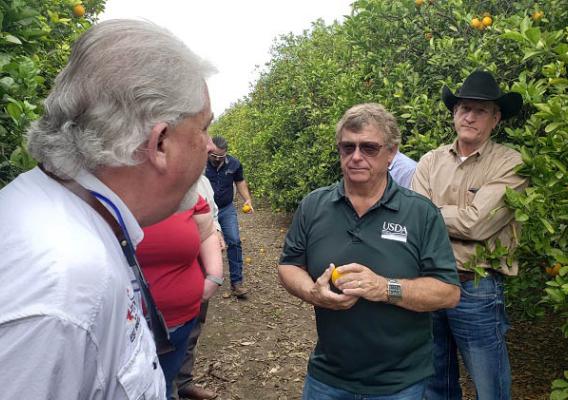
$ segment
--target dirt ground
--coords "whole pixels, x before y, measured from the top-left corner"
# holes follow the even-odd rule
[[[252,290],[248,300],[238,300],[230,296],[229,287],[227,283],[211,301],[207,321],[199,342],[194,376],[197,384],[216,390],[219,400],[239,399],[246,400],[283,400],[300,399],[308,357],[315,343],[315,324],[312,307],[291,296],[278,284],[276,267],[284,238],[291,216],[281,213],[274,213],[268,208],[256,208],[254,214],[239,214],[244,258],[250,257],[250,261],[244,270],[246,285]],[[509,349],[513,373],[513,399],[542,400],[549,398],[550,382],[561,375],[563,369],[568,369],[568,343],[555,328],[560,324],[550,317],[537,321],[512,321],[512,327],[508,335]],[[464,399],[474,399],[475,395],[468,380],[464,378]],[[225,264],[225,276],[228,283],[228,268]]]

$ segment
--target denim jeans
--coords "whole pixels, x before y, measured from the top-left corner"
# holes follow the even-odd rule
[[[242,274],[243,264],[242,251],[237,214],[236,210],[232,202],[230,204],[220,209],[219,208],[218,221],[221,226],[227,247],[227,256],[229,265],[230,279],[232,285],[242,282],[243,278],[243,272]]]
[[[178,327],[170,330],[170,343],[174,346],[175,350],[158,356],[160,365],[163,371],[166,385],[166,399],[168,400],[172,399],[172,388],[173,382],[180,369],[183,362],[190,334],[197,321],[197,317]]]
[[[457,355],[458,350],[474,383],[478,400],[511,400],[511,373],[505,337],[509,325],[504,306],[502,276],[496,275],[481,279],[477,286],[473,280],[461,283],[461,298],[457,307],[453,309],[441,310],[433,313],[434,357],[435,374],[428,383],[425,399],[430,400],[455,400],[463,399],[459,382],[459,369]]]
[[[308,374],[305,379],[302,400],[422,400],[426,384],[426,380],[420,381],[396,393],[389,395],[373,395],[357,394],[327,385],[315,379]]]

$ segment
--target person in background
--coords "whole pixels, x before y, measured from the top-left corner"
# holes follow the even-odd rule
[[[228,146],[226,139],[220,136],[213,136],[214,149],[209,152],[206,173],[213,189],[215,202],[219,208],[218,219],[222,229],[227,247],[227,255],[229,266],[232,295],[238,298],[245,298],[249,290],[243,285],[243,260],[237,212],[233,203],[234,195],[233,185],[235,185],[239,194],[242,198],[245,206],[249,206],[250,212],[254,212],[251,196],[244,175],[242,165],[238,159],[227,154]]]
[[[205,400],[217,398],[217,395],[214,391],[204,388],[193,383],[193,371],[197,342],[205,322],[209,303],[208,299],[202,299],[200,310],[196,323],[189,336],[187,348],[183,362],[174,382],[175,383],[174,398],[186,398],[194,400]],[[218,222],[218,209],[214,201],[214,193],[209,181],[204,174],[201,176],[197,184],[197,191],[207,202],[209,206],[213,211],[213,217],[217,235],[219,240],[221,250],[225,250],[225,245],[220,225]]]
[[[462,394],[459,382],[458,350],[476,388],[478,400],[503,400],[511,398],[511,374],[505,335],[509,326],[504,304],[503,277],[518,274],[517,261],[508,261],[514,247],[516,226],[513,214],[505,205],[504,198],[506,189],[522,190],[526,185],[526,180],[516,174],[516,167],[522,163],[520,155],[517,151],[491,141],[491,134],[501,120],[511,118],[521,110],[522,98],[518,93],[503,93],[492,75],[484,71],[476,71],[467,77],[459,91],[455,95],[445,86],[442,92],[442,100],[452,115],[457,137],[452,144],[442,146],[425,154],[419,162],[412,183],[413,190],[428,197],[440,210],[448,230],[458,268],[461,285],[461,301],[455,309],[438,311],[433,314],[434,356],[436,373],[429,383],[425,398],[430,400],[445,399],[461,399]],[[500,258],[498,267],[494,270],[490,261],[478,256],[478,247],[494,250],[497,245],[507,247],[508,256]],[[472,266],[485,268],[485,277],[478,277],[476,281]]]
[[[303,199],[296,212],[286,237],[278,269],[281,284],[293,295],[313,305],[315,310],[318,341],[310,357],[302,400],[340,399],[353,400],[364,398],[375,400],[422,400],[427,379],[433,372],[430,311],[455,306],[459,299],[458,277],[454,258],[442,217],[436,207],[424,197],[395,183],[388,173],[388,166],[395,156],[400,140],[400,133],[394,117],[378,104],[371,103],[357,105],[348,110],[337,124],[336,139],[343,179],[333,185],[315,190]],[[336,290],[329,287],[332,276]]]
[[[198,322],[201,305],[203,300],[207,301],[223,283],[223,272],[221,251],[213,220],[212,213],[206,201],[200,195],[197,204],[186,211],[182,201],[182,210],[157,224],[144,228],[144,239],[138,247],[137,253],[141,266],[148,281],[153,296],[166,321],[170,334],[170,339],[175,350],[160,355],[159,360],[165,375],[168,400],[173,398],[172,384],[182,365],[191,332]]]
[[[416,167],[417,163],[415,161],[398,150],[395,156],[389,166],[388,169],[389,172],[394,181],[400,186],[406,188],[410,188],[411,183]]]
[[[0,362],[6,366],[0,376],[2,399],[166,399],[164,377],[158,362],[154,340],[142,312],[141,295],[145,290],[135,273],[132,249],[143,239],[142,227],[154,224],[168,217],[178,209],[181,200],[198,178],[206,163],[209,124],[213,118],[205,79],[215,71],[213,67],[190,51],[183,42],[164,29],[149,22],[129,20],[108,20],[94,25],[74,43],[67,65],[59,74],[45,103],[43,116],[28,129],[28,151],[41,165],[17,177],[0,191],[0,345]],[[153,325],[155,336],[160,331]]]

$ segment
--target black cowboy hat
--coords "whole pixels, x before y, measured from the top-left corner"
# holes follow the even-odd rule
[[[461,99],[488,101],[493,101],[499,105],[501,113],[501,119],[507,119],[517,114],[520,110],[523,102],[522,97],[519,93],[503,93],[490,73],[485,71],[475,71],[467,77],[462,86],[454,95],[446,85],[442,90],[442,99],[448,109],[452,112],[456,103]]]

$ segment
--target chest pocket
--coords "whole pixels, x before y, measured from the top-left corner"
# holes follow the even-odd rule
[[[118,380],[126,393],[128,400],[146,400],[161,399],[165,398],[165,383],[162,371],[160,367],[158,358],[153,347],[148,341],[149,333],[139,335],[138,340],[133,352],[122,368],[118,371]]]

